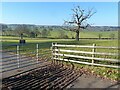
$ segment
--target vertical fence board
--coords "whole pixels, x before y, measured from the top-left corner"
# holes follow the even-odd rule
[[[18,63],[17,61],[18,65],[18,69],[20,66],[20,56],[19,58],[20,54],[19,49],[19,45],[17,45],[17,59]]]
[[[96,47],[95,49],[96,44],[93,44],[92,54],[92,58],[96,57],[95,56],[95,51]],[[94,64],[94,59],[92,59],[92,64]]]
[[[38,64],[38,54],[39,46],[40,45],[36,44],[36,58]]]

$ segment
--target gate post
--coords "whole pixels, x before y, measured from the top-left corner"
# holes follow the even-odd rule
[[[96,47],[95,49],[96,44],[93,44],[92,54],[92,58],[96,57],[95,56],[95,51]],[[92,59],[92,64],[94,64],[94,59]]]
[[[20,57],[19,49],[19,45],[17,45],[17,59],[18,69],[20,66],[20,60],[18,59],[20,59],[19,55]]]
[[[51,46],[52,52],[52,61],[54,65],[55,63],[55,57],[54,59],[55,55],[55,43],[52,43],[52,48]]]
[[[36,44],[36,58],[38,64],[38,52],[39,46],[40,45]]]
[[[55,54],[58,54],[58,50],[57,52],[58,48],[57,45],[56,47],[57,43],[55,43],[55,47],[56,51],[55,49]],[[59,58],[58,56],[60,55],[55,55],[57,65],[58,63],[59,65],[59,60],[58,62]]]

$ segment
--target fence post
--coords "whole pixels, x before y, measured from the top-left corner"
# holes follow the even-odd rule
[[[56,54],[59,52],[55,51],[55,58],[59,58],[58,57]],[[57,59],[55,61],[58,65]],[[55,49],[57,49],[57,46],[55,46]],[[54,44],[57,45],[57,43]]]
[[[96,57],[95,56],[95,54],[94,54],[96,49],[96,47],[95,49],[96,44],[93,44],[92,54],[92,58]],[[92,59],[92,65],[94,63],[94,59]]]
[[[54,49],[55,45],[54,47],[55,43],[52,43],[52,58],[54,64],[55,62],[54,57],[55,55],[54,56],[55,52]]]
[[[36,58],[38,64],[38,52],[39,46],[40,45],[36,44]]]
[[[52,48],[51,46],[52,54],[52,59],[54,59],[54,54],[53,56],[54,52],[54,43],[52,43]]]
[[[51,57],[52,60],[52,64],[53,62],[53,42],[51,47],[51,51],[52,59]]]
[[[20,66],[20,60],[18,59],[20,59],[19,55],[20,57],[19,50],[19,45],[17,45],[17,59],[18,69]]]

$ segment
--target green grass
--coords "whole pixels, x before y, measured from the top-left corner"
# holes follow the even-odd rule
[[[119,37],[118,36],[118,31],[108,31],[110,32],[106,31],[97,31],[99,32],[95,31],[97,32],[93,31],[85,31],[81,32],[81,37],[84,38],[88,37],[89,39],[89,37],[92,38],[98,38],[98,35],[101,34],[103,35],[100,37],[105,38],[110,38],[110,34],[115,34],[115,38]]]
[[[39,55],[43,57],[45,56],[49,57],[51,54],[50,48],[52,44],[52,42],[64,44],[70,44],[75,45],[73,44],[80,45],[93,45],[94,42],[97,46],[118,46],[118,41],[116,40],[84,40],[76,41],[73,39],[48,39],[34,38],[30,39],[32,38],[23,38],[27,41],[25,42],[30,44],[28,44],[28,48],[26,48],[25,52],[27,52],[27,53],[31,51],[28,49],[32,49],[34,52],[35,48],[35,44],[39,43],[37,44],[39,44],[39,49],[40,47],[39,51],[41,54]],[[90,71],[100,75],[104,77],[111,78],[109,79],[117,80],[120,75],[118,72],[118,69],[110,68],[102,67],[92,66],[79,64],[75,64],[75,66],[77,66],[81,68],[83,67],[85,69],[90,70]],[[0,35],[0,38],[2,38],[2,44],[4,48],[4,45],[17,44],[19,43],[19,37],[13,37],[5,36],[1,37]],[[92,32],[91,31],[92,35],[89,36],[93,37],[94,36],[95,38],[95,34],[93,34],[94,33],[98,33],[97,32],[93,32],[92,34]],[[7,47],[7,49],[13,49],[12,47]],[[87,34],[86,35],[86,37],[89,33],[88,32],[83,35]],[[24,46],[23,48],[25,49]],[[106,50],[101,50],[104,51]],[[15,49],[17,48],[13,48]]]
[[[86,31],[82,30],[81,32],[80,30],[80,38],[98,38],[100,33],[101,34],[102,34],[101,38],[110,38],[110,35],[113,34],[114,34],[116,39],[118,36],[118,31],[88,31],[90,30]],[[61,30],[57,30],[57,29],[49,32],[51,33],[47,36],[50,38],[59,38],[60,34],[60,32]],[[64,33],[66,35],[70,38],[77,36],[76,35],[76,33],[71,31],[62,30]],[[10,40],[14,39],[17,40],[20,38],[18,37],[13,37],[9,38],[10,37],[4,37],[4,39],[8,39],[6,38],[12,39]],[[29,39],[28,37],[27,39]],[[40,36],[39,35],[39,37],[40,37]]]
[[[101,34],[103,35],[100,37],[105,38],[110,38],[110,35],[113,34],[114,34],[116,39],[118,36],[118,31],[86,31],[82,30],[80,33],[80,38],[98,38],[100,33]],[[60,30],[54,30],[50,32],[50,36],[49,37],[55,38],[59,38],[58,37],[60,33]],[[74,32],[62,30],[64,31],[64,34],[68,35],[69,38],[73,38],[71,37],[74,36],[74,38],[76,33]]]

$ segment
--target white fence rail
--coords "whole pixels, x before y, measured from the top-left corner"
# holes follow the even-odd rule
[[[94,43],[93,46],[89,46],[75,45],[65,45],[54,43],[52,43],[52,49],[53,59],[56,60],[68,61],[78,63],[92,65],[103,66],[107,67],[120,68],[120,60],[118,58],[118,51],[114,53],[110,52],[111,53],[105,52],[98,52],[95,50],[100,49],[112,49],[116,50],[120,49],[119,47],[112,47],[96,46]],[[81,50],[70,50],[70,48],[82,48],[86,49],[87,48],[91,49],[91,51],[84,51],[83,49]],[[117,57],[117,59],[115,58],[105,58],[99,56],[102,56],[102,55],[106,55],[110,56]],[[77,55],[79,54],[86,54],[84,55]],[[96,57],[96,55],[100,55],[98,56],[100,57]]]

